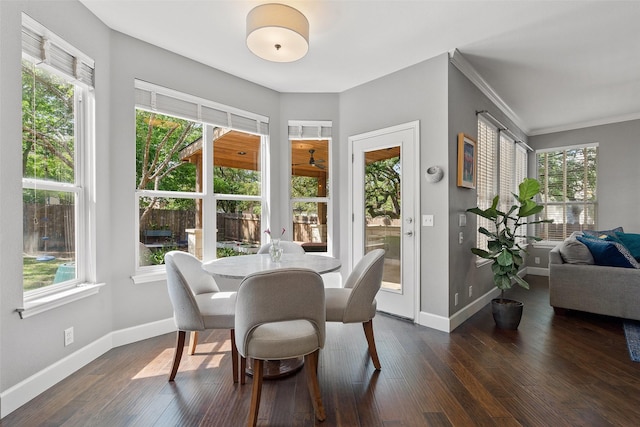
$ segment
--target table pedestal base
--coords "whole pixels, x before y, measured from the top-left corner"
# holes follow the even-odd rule
[[[298,358],[267,361],[264,362],[263,379],[268,380],[283,378],[294,374],[301,370],[304,364],[304,357]],[[249,358],[247,360],[246,374],[253,377],[253,359]]]

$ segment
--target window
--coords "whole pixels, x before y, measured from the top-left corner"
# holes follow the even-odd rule
[[[481,117],[478,118],[478,149],[477,170],[478,174],[476,186],[477,190],[477,206],[481,209],[486,209],[490,207],[493,199],[497,193],[497,170],[498,166],[497,161],[497,128],[489,123]],[[492,222],[487,219],[477,216],[477,228],[483,227],[492,231],[494,227]],[[476,244],[478,248],[487,249],[488,239],[484,234],[477,232],[477,239]]]
[[[50,32],[28,16],[22,15],[22,156],[23,176],[22,180],[23,198],[23,284],[26,300],[72,287],[89,280],[93,273],[88,266],[93,264],[90,249],[93,237],[88,228],[90,178],[92,165],[91,156],[93,145],[93,61]]]
[[[330,152],[331,122],[290,122],[289,124],[289,136],[291,152],[291,182],[290,186],[292,223],[291,228],[292,240],[301,244],[307,252],[328,252],[330,197]]]
[[[597,200],[596,194],[597,174],[596,168],[597,162],[598,144],[587,145],[541,150],[537,151],[537,160],[538,178],[541,184],[540,204],[544,205],[544,209],[540,215],[539,219],[553,219],[553,223],[537,224],[536,229],[536,236],[548,241],[560,241],[566,238],[574,231],[597,228],[596,210]]]
[[[528,155],[526,149],[512,138],[480,116],[478,122],[478,167],[477,194],[477,205],[482,209],[489,208],[496,194],[500,194],[500,202],[498,209],[505,212],[515,203],[513,193],[518,193],[518,185],[527,175],[527,163]],[[487,219],[477,216],[478,227],[483,227],[491,231],[495,228],[492,222]],[[487,249],[488,237],[481,233],[477,232],[477,247]]]
[[[268,131],[268,119],[144,82],[136,80],[136,180],[138,269],[143,272],[163,271],[164,253],[173,250],[187,251],[202,259],[243,254],[258,251],[261,239],[261,225],[263,206],[266,202],[262,185],[264,181],[263,149]]]

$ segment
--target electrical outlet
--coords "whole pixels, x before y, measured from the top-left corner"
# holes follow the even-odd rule
[[[455,293],[454,298],[454,305],[457,306],[459,301],[459,298],[458,293]]]
[[[473,286],[469,285],[468,292],[469,297],[472,297],[472,287]]]
[[[535,264],[540,264],[540,257],[535,257],[534,260]]]
[[[74,329],[75,328],[71,327],[64,330],[64,345],[67,346],[73,343],[74,341]]]

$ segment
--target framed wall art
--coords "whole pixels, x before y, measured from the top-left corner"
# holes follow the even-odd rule
[[[472,189],[476,188],[477,168],[477,143],[473,138],[463,133],[458,133],[458,145],[457,184],[459,187],[470,188]]]

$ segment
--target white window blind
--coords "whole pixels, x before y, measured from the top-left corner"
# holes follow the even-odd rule
[[[92,88],[94,85],[94,61],[37,22],[26,14],[22,14],[22,49],[23,53],[33,58],[39,64],[45,64],[60,72],[81,82]]]
[[[146,82],[139,80],[135,80],[135,99],[136,107],[142,109],[174,116],[185,119],[209,124],[216,126],[259,135],[269,135],[268,117],[255,114],[182,93]]]
[[[527,175],[527,151],[510,136],[510,132],[499,129],[483,116],[478,116],[478,170],[477,193],[477,204],[482,210],[490,207],[496,194],[500,196],[499,210],[506,212],[515,202],[513,194],[518,192],[518,185]],[[494,223],[484,218],[477,217],[478,227],[483,227],[491,231],[495,231]],[[477,247],[487,249],[488,238],[484,234],[477,232]]]
[[[496,195],[497,177],[497,128],[490,124],[480,116],[478,119],[478,157],[477,172],[478,174],[476,186],[477,192],[477,206],[482,209],[490,207],[494,196]],[[493,224],[487,219],[477,216],[478,228],[483,227],[491,231],[495,230]],[[487,249],[488,238],[483,234],[477,232],[477,241],[476,243],[478,248]]]
[[[499,184],[500,204],[499,209],[504,212],[508,211],[515,201],[512,193],[516,192],[515,185],[515,145],[514,140],[509,137],[504,133],[500,131],[500,148],[499,152],[500,158],[499,173],[500,177]]]
[[[527,177],[528,154],[527,149],[519,144],[515,146],[515,179],[516,191],[518,190],[517,186]]]
[[[327,139],[332,137],[332,121],[289,121],[288,130],[289,139]]]

